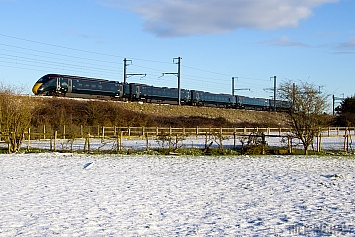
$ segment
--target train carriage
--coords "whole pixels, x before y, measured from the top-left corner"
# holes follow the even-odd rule
[[[225,94],[216,94],[208,92],[193,90],[191,92],[191,101],[192,105],[206,106],[223,107],[234,107],[235,105],[235,97],[231,95]]]
[[[268,99],[260,98],[253,98],[242,96],[236,96],[236,101],[237,108],[251,109],[256,110],[269,110],[270,104]]]
[[[32,90],[35,95],[50,95],[59,96],[61,95],[69,97],[94,98],[118,98],[122,97],[123,93],[123,84],[118,82],[106,80],[64,75],[54,74],[47,74],[38,80]]]
[[[158,87],[140,84],[142,85],[139,85],[140,89],[140,100],[144,100],[148,102],[157,103],[161,103],[178,104],[178,88]],[[189,90],[181,89],[180,99],[181,99],[182,104],[186,104],[189,103],[190,99],[190,92]]]

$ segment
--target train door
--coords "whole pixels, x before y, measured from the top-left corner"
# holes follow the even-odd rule
[[[119,97],[122,98],[124,97],[124,84],[119,84]]]
[[[62,78],[56,78],[56,91],[59,92],[61,88],[61,81],[60,83],[61,79]]]
[[[140,98],[140,86],[136,86],[136,99],[139,100]]]
[[[72,93],[72,79],[68,79],[68,89],[67,93]]]

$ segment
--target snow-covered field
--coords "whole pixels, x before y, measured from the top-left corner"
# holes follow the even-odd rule
[[[26,154],[0,155],[0,236],[299,236],[355,236],[355,159],[338,157],[299,157],[295,156],[233,157],[177,157],[155,156],[87,155],[56,153],[45,153],[43,154]]]

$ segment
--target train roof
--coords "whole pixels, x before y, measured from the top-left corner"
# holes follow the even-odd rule
[[[101,82],[106,83],[121,83],[118,81],[107,80],[105,79],[92,78],[77,76],[66,75],[60,74],[47,74],[43,77],[57,77],[69,79],[78,80],[85,80]]]

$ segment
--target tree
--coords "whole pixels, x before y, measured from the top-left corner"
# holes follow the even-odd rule
[[[33,108],[35,107],[34,102],[29,96],[22,96],[17,94],[16,88],[7,87],[2,84],[0,86],[0,132],[5,136],[5,141],[8,145],[8,150],[10,154],[19,150],[22,144],[24,138],[24,134],[30,126],[32,115]]]
[[[328,95],[323,94],[319,89],[319,87],[314,85],[307,82],[301,82],[297,85],[289,81],[285,81],[280,85],[279,92],[280,98],[288,102],[291,108],[288,110],[288,114],[291,120],[292,135],[300,140],[303,146],[304,150],[304,154],[307,155],[309,146],[312,144],[314,139],[318,134],[321,128],[326,124],[326,120],[324,118],[324,113],[328,105],[327,102]]]
[[[336,123],[341,126],[345,126],[347,127],[351,126],[355,126],[355,97],[347,97],[349,98],[345,98],[335,110],[336,110],[338,115],[336,119]]]

